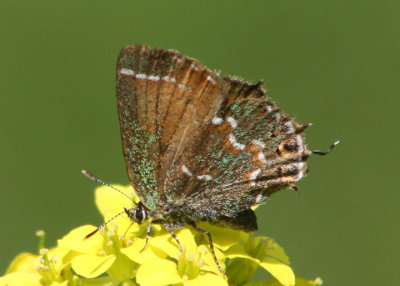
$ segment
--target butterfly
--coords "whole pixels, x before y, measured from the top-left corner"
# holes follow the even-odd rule
[[[296,188],[293,184],[306,175],[308,168],[305,160],[312,154],[328,154],[337,142],[326,152],[308,150],[303,132],[310,124],[299,124],[290,116],[282,112],[276,104],[266,96],[262,81],[252,84],[230,76],[221,77],[218,73],[209,69],[196,60],[173,50],[153,49],[145,45],[129,45],[120,52],[117,64],[116,90],[123,151],[128,177],[141,201],[132,208],[126,208],[125,212],[132,221],[139,223],[150,220],[146,238],[147,245],[152,224],[162,224],[181,246],[175,230],[188,225],[208,236],[211,252],[220,271],[224,272],[217,260],[210,232],[198,226],[198,222],[203,221],[220,226],[248,232],[257,230],[257,220],[252,207],[261,204],[275,192],[288,188]],[[85,171],[88,178],[99,180]],[[103,225],[86,237],[93,235]]]

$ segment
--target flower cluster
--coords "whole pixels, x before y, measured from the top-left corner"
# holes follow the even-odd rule
[[[218,268],[210,251],[207,237],[188,227],[175,231],[183,247],[182,252],[176,242],[164,228],[157,225],[153,226],[151,236],[148,244],[144,249],[147,224],[132,223],[125,215],[121,215],[92,237],[85,239],[86,235],[94,230],[93,226],[86,225],[76,228],[58,241],[57,247],[50,249],[44,248],[45,234],[41,231],[37,233],[40,239],[40,254],[21,253],[15,258],[4,276],[0,278],[0,285],[12,286],[17,285],[81,286],[88,285],[94,286],[117,285],[152,285],[156,286],[169,285],[253,285],[321,285],[322,281],[318,278],[313,281],[295,277],[294,273],[289,266],[290,262],[283,249],[273,239],[262,236],[256,237],[252,234],[206,224],[200,225],[211,232],[213,239],[217,258],[221,266],[225,269],[226,275],[222,274]],[[132,205],[132,201],[102,186],[96,189],[96,203],[105,220],[112,218],[125,207]],[[271,279],[266,281],[252,282],[255,271],[261,267],[268,272]],[[120,190],[137,200],[130,187],[117,186]]]

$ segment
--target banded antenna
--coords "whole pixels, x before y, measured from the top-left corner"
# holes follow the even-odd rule
[[[126,197],[133,201],[131,197],[130,197],[122,191],[111,185],[103,181],[95,176],[91,173],[86,170],[82,170],[81,172],[88,178],[91,180],[101,184],[107,186],[116,191],[117,191]],[[86,235],[84,239],[88,239],[100,230],[104,228],[107,224],[119,216],[124,213],[126,213],[126,212],[125,208],[124,211],[122,211],[111,218],[99,226],[93,231],[87,235]]]

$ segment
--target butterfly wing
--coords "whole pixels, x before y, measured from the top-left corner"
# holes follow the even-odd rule
[[[124,154],[128,175],[142,202],[149,210],[157,211],[171,207],[186,216],[188,221],[207,220],[246,230],[253,230],[257,228],[255,216],[250,207],[261,203],[271,194],[296,182],[306,174],[307,168],[305,161],[310,154],[306,147],[302,133],[304,127],[282,112],[265,94],[261,82],[255,85],[230,77],[221,78],[194,59],[186,57],[177,52],[158,49],[153,50],[143,45],[125,47],[119,56],[117,68],[117,97]]]
[[[212,222],[224,223],[232,227],[248,230],[256,229],[255,217],[249,207],[262,203],[273,193],[289,186],[303,177],[308,170],[305,161],[311,153],[307,148],[302,133],[306,125],[301,125],[285,114],[266,96],[261,83],[254,85],[227,76],[224,80],[224,90],[227,99],[209,124],[208,140],[204,141],[204,145],[198,148],[201,152],[194,154],[192,161],[197,163],[194,167],[193,173],[190,185],[188,202],[192,209],[198,210],[197,216]],[[202,205],[210,206],[205,209]],[[207,176],[208,180],[203,180]]]
[[[129,178],[144,205],[149,209],[153,211],[164,206],[166,202],[172,200],[177,201],[184,187],[186,177],[182,172],[182,162],[189,160],[185,152],[189,146],[197,146],[202,139],[201,135],[206,123],[210,121],[220,107],[224,99],[222,95],[223,81],[214,73],[210,71],[196,60],[186,57],[175,51],[168,51],[160,49],[151,49],[144,45],[135,45],[125,47],[120,54],[117,65],[117,97],[124,157]]]

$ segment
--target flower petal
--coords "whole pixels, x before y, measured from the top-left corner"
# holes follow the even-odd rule
[[[74,257],[75,253],[70,252],[70,250],[58,247],[49,250],[47,254],[48,259],[52,262],[49,262],[53,265],[52,270],[53,268],[53,274],[55,274],[58,276],[60,275],[61,271],[63,271],[66,266],[70,263],[72,258]]]
[[[210,273],[203,273],[205,274],[201,274],[194,279],[189,280],[184,282],[184,286],[211,286],[209,285],[218,286],[227,286],[228,282],[223,278],[214,274]]]
[[[289,265],[290,263],[289,257],[286,254],[283,248],[274,240],[268,237],[258,236],[260,237],[255,237],[255,241],[257,245],[261,240],[267,241],[267,245],[266,254],[269,257],[275,258],[275,259],[280,261],[285,264]]]
[[[243,258],[248,259],[257,263],[257,265],[260,261],[256,258],[253,257],[248,254],[243,245],[239,244],[231,246],[227,251],[224,252],[226,256],[230,258],[230,259],[235,258]]]
[[[130,207],[134,205],[133,200],[128,198],[128,197],[132,197],[133,190],[131,186],[128,187],[126,186],[115,185],[115,189],[116,188],[120,190],[128,196],[127,197],[118,192],[113,190],[106,186],[101,186],[95,189],[95,201],[98,208],[100,212],[103,216],[110,212],[119,212],[123,210],[123,207]]]
[[[108,270],[114,262],[116,258],[114,255],[101,256],[97,256],[88,254],[83,254],[85,255],[80,255],[74,258],[73,259],[71,264],[74,271],[78,274],[87,278],[93,278],[98,276],[102,274]]]
[[[195,242],[193,233],[187,228],[183,228],[177,232],[177,237],[178,237],[181,244],[183,245],[186,252],[189,253],[195,254],[196,252],[197,247],[196,242]],[[175,241],[175,240],[173,237],[169,238]]]
[[[203,270],[212,272],[220,276],[223,274],[220,271],[208,246],[202,245],[200,245],[197,249],[198,253],[201,253],[201,258],[204,259],[205,264],[200,268]],[[215,249],[216,255],[221,267],[225,268],[225,261],[226,257],[225,256],[219,249]]]
[[[136,276],[136,281],[142,286],[150,285],[153,286],[160,286],[181,283],[184,281],[179,275],[177,271],[177,266],[174,262],[167,260],[154,260],[152,261],[148,261],[140,266],[137,271]]]
[[[158,259],[156,258],[164,259],[168,256],[167,255],[166,253],[157,248],[147,246],[142,252],[142,250],[145,244],[145,239],[141,239],[139,238],[134,241],[132,245],[126,248],[121,248],[121,253],[125,254],[129,259],[139,264],[142,264],[146,262],[144,261]]]
[[[1,277],[0,278],[0,285],[14,286],[18,286],[22,285],[27,286],[38,286],[43,285],[40,283],[41,277],[42,276],[37,273],[21,272],[14,272]]]
[[[124,207],[129,208],[135,205],[132,199],[127,198],[133,196],[133,190],[131,186],[127,187],[116,185],[115,187],[128,196],[127,197],[116,191],[112,190],[106,186],[101,186],[95,189],[95,201],[98,208],[100,212],[103,216],[105,221],[111,219],[116,215],[124,211]],[[136,223],[132,225],[132,221],[128,219],[125,214],[121,214],[121,215],[113,219],[113,223],[119,227],[116,232],[120,235],[123,235],[129,228],[131,232],[132,231],[131,227],[135,228],[138,227]]]
[[[153,248],[163,252],[169,256],[174,258],[177,259],[180,251],[177,243],[173,237],[167,231],[163,231],[153,237],[151,237],[149,241],[149,245]],[[181,243],[185,243],[181,240],[180,235],[177,234],[178,238],[181,242]]]
[[[103,247],[103,237],[99,235],[95,235],[87,239],[84,238],[94,230],[94,226],[86,225],[77,228],[73,230],[65,236],[62,239],[58,240],[58,246],[67,249],[73,250],[80,253],[86,253],[97,254]]]
[[[49,286],[67,286],[68,285],[68,281],[63,281],[65,282],[54,282]]]
[[[21,253],[15,258],[14,259],[7,270],[6,273],[7,274],[14,272],[36,272],[35,266],[38,262],[39,257],[30,253]]]
[[[213,225],[206,223],[200,223],[200,226],[210,232],[212,236],[213,240],[215,246],[223,250],[227,249],[231,246],[238,243],[242,236],[244,234],[248,236],[248,234],[241,231],[236,230],[228,228],[218,227],[220,226]]]
[[[289,285],[295,285],[295,276],[293,270],[287,265],[271,257],[264,257],[259,265],[265,269],[277,279],[281,284],[286,286]]]

